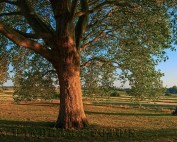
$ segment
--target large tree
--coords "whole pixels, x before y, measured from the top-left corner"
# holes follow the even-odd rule
[[[41,1],[35,0],[0,0],[0,25],[1,41],[5,40],[13,47],[18,51],[23,50],[21,47],[31,50],[40,55],[49,62],[51,63],[58,76],[60,91],[60,108],[59,115],[57,120],[56,127],[67,128],[81,128],[87,125],[87,120],[83,108],[81,88],[80,73],[80,67],[81,57],[87,49],[92,50],[94,46],[97,52],[101,51],[99,57],[94,57],[93,54],[86,54],[85,59],[89,60],[82,64],[85,65],[90,61],[98,61],[107,62],[112,57],[111,64],[115,65],[117,61],[113,58],[118,59],[120,57],[112,56],[102,59],[103,55],[107,55],[104,53],[120,51],[114,46],[115,42],[119,43],[122,41],[119,35],[122,31],[121,30],[113,31],[117,29],[117,27],[113,25],[113,14],[121,12],[126,15],[127,13],[142,9],[142,11],[156,11],[163,8],[152,20],[155,20],[156,17],[161,17],[162,12],[165,8],[161,2],[161,1],[148,0],[143,2],[137,0],[131,1],[127,0],[123,1],[111,0],[48,0]],[[111,45],[105,48],[104,40]],[[10,47],[2,48],[2,50],[8,52]],[[136,24],[136,21],[131,22],[131,18],[130,20],[131,25]],[[128,36],[125,35],[128,34],[123,32],[125,40]],[[120,16],[115,18],[122,20],[121,14]],[[145,48],[149,45],[145,45],[143,47]],[[157,51],[161,48],[158,46]],[[122,26],[122,30],[126,27]],[[17,46],[13,46],[12,42]],[[149,49],[148,53],[152,51]],[[113,37],[110,40],[109,37]]]

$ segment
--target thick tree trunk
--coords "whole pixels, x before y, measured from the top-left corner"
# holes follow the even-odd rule
[[[52,62],[57,72],[59,80],[60,88],[60,107],[59,114],[56,125],[57,128],[64,128],[68,129],[73,128],[82,128],[86,126],[87,125],[87,121],[83,107],[82,98],[81,86],[80,77],[80,53],[79,49],[76,48],[75,31],[74,22],[72,18],[72,14],[70,9],[71,5],[71,1],[69,0],[57,0],[55,1],[51,1],[56,21],[56,34],[54,38],[55,46],[56,47],[52,50],[54,51],[55,60],[53,61]]]
[[[54,65],[57,71],[58,76],[59,80],[60,90],[60,106],[58,119],[56,125],[57,128],[64,128],[68,129],[73,128],[81,128],[86,127],[88,123],[85,114],[83,107],[82,96],[81,88],[80,75],[80,55],[76,48],[72,38],[66,37],[59,41],[58,45],[60,45],[58,56],[60,60],[56,63]]]

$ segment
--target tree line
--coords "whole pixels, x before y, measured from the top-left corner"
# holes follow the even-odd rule
[[[177,94],[177,86],[172,86],[174,87],[166,88],[166,95],[171,94]]]

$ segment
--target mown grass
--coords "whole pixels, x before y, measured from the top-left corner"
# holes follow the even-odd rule
[[[115,97],[107,98],[97,98],[96,100],[88,98],[84,98],[84,106],[87,117],[90,124],[87,128],[80,130],[67,130],[55,129],[53,126],[58,114],[58,105],[59,101],[41,101],[25,102],[17,105],[13,103],[8,94],[6,98],[4,94],[2,98],[0,94],[0,100],[5,99],[7,101],[1,101],[0,108],[0,141],[4,142],[8,141],[21,142],[25,141],[30,142],[40,142],[48,141],[46,142],[71,141],[75,142],[82,141],[97,141],[134,142],[168,142],[177,141],[177,116],[172,116],[171,113],[177,104],[175,104],[177,98],[166,97],[161,100],[160,104],[148,103],[144,102],[141,106],[134,104],[130,103],[128,96]],[[167,100],[171,100],[167,105],[166,100]]]

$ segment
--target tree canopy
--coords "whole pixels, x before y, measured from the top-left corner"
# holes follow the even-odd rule
[[[38,76],[42,81],[41,76],[46,78],[49,74],[51,78],[55,78],[59,81],[61,97],[60,114],[58,120],[57,126],[66,128],[75,126],[80,127],[84,126],[85,116],[82,107],[80,84],[80,66],[81,70],[82,85],[90,88],[94,86],[103,87],[112,85],[117,75],[117,69],[123,70],[118,79],[128,79],[132,88],[131,94],[139,98],[146,96],[151,98],[159,91],[162,85],[160,78],[162,74],[154,69],[159,61],[166,60],[165,49],[170,48],[175,38],[173,34],[175,30],[175,23],[171,25],[171,21],[175,21],[175,13],[172,19],[169,8],[174,9],[176,2],[172,1],[156,0],[126,0],[122,1],[112,0],[46,0],[42,1],[34,0],[0,0],[0,59],[3,66],[3,72],[7,71],[10,61],[13,68],[13,72],[17,78],[30,79],[31,75],[36,73],[43,74]],[[1,73],[3,77],[1,84],[5,81],[7,75]],[[79,113],[82,119],[76,118],[76,113]],[[68,101],[73,108],[72,110],[68,108]],[[66,123],[67,120],[73,121]]]
[[[170,19],[167,10],[160,1],[133,1],[130,3],[127,1],[123,2],[109,1],[88,1],[89,10],[89,14],[87,26],[85,32],[82,36],[82,40],[79,41],[81,50],[83,79],[83,84],[87,85],[90,89],[89,83],[95,88],[101,82],[106,82],[108,78],[112,80],[111,86],[115,80],[116,73],[115,72],[117,68],[121,69],[123,74],[119,75],[124,78],[127,78],[130,82],[130,86],[136,86],[134,81],[139,81],[140,86],[144,86],[140,80],[145,79],[147,75],[149,76],[155,76],[156,72],[153,66],[157,60],[160,60],[166,58],[164,55],[165,49],[170,47]],[[40,68],[42,74],[50,73],[51,75],[55,72],[50,63],[39,56],[34,53],[20,47],[16,47],[11,42],[8,51],[14,66],[13,71],[27,73],[31,74],[30,70],[36,71]],[[20,11],[20,5],[18,1],[10,2],[3,2],[2,0],[1,4],[3,8],[1,12],[1,18],[4,22],[5,25],[10,25],[17,31],[27,37],[37,40],[44,45],[46,42],[40,38],[44,37],[37,34],[44,34],[38,32],[34,34],[34,29],[32,29],[24,17],[20,12],[23,8]],[[40,2],[34,1],[27,1],[27,4],[36,12],[36,16],[42,21],[47,23],[49,27],[54,30],[56,25],[52,11],[52,7],[49,1]],[[79,9],[79,4],[77,4],[75,17],[81,17],[83,16]],[[145,76],[138,79],[139,71],[144,72]],[[2,45],[5,47],[9,41],[3,39]],[[76,28],[80,25],[76,18],[75,22]],[[150,67],[144,63],[149,63],[151,67]],[[144,84],[148,81],[147,80],[143,80]],[[154,75],[152,75],[150,72],[154,72]],[[96,84],[93,83],[94,79]],[[102,67],[102,73],[100,72]],[[97,66],[98,70],[96,72]],[[129,72],[129,74],[124,75]],[[149,72],[151,75],[148,75]],[[48,49],[47,45],[45,45]]]

